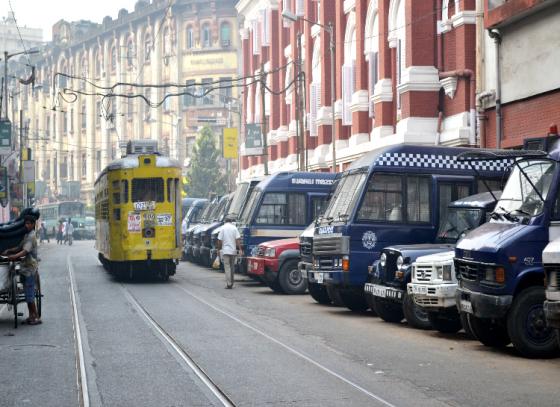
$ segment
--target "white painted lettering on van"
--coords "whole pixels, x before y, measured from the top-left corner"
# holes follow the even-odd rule
[[[334,226],[322,226],[324,227],[319,227],[318,232],[320,234],[330,234],[334,233]]]
[[[334,181],[330,179],[314,179],[296,178],[292,178],[291,181],[292,184],[305,185],[332,185]]]

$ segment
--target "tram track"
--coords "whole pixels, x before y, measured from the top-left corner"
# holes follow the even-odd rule
[[[130,303],[143,318],[147,325],[151,327],[156,334],[164,341],[198,378],[215,397],[223,407],[235,407],[235,404],[223,390],[212,379],[204,370],[189,354],[173,336],[155,320],[146,308],[142,306],[138,300],[134,296],[123,284],[120,284],[125,296]]]

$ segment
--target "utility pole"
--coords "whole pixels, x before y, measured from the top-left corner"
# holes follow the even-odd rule
[[[332,130],[331,128],[332,144],[332,172],[335,173],[338,171],[336,159],[336,131],[335,108],[335,103],[336,99],[335,92],[335,55],[334,30],[333,25],[331,21],[329,21],[326,27],[325,26],[326,30],[329,34],[330,62],[330,74],[331,82],[330,86],[331,90],[331,122]]]
[[[267,131],[266,124],[265,103],[265,99],[266,73],[264,70],[264,64],[261,63],[261,130],[263,137],[263,147],[264,169],[264,175],[269,175],[268,166],[268,154]]]
[[[4,106],[4,119],[7,120],[8,118],[8,89],[7,91],[8,85],[8,62],[9,56],[7,51],[4,51],[4,81],[3,85],[4,94],[3,98]]]
[[[303,99],[305,95],[302,91],[301,83],[302,69],[302,50],[301,39],[302,35],[299,31],[297,38],[297,54],[295,84],[295,88],[297,89],[296,96],[296,112],[298,131],[298,169],[302,171],[306,170],[306,162],[305,158],[306,152],[305,133],[303,123]]]

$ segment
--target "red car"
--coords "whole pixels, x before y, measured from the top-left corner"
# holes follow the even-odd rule
[[[300,261],[299,242],[299,238],[292,238],[265,242],[258,246],[256,255],[247,259],[247,274],[258,277],[274,291],[289,294],[301,294],[305,292],[307,288],[307,280],[302,278],[301,273],[298,269],[298,262]]]

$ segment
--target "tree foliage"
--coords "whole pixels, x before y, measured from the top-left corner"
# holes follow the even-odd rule
[[[221,156],[220,151],[216,145],[216,138],[212,130],[208,127],[204,127],[200,132],[194,146],[191,158],[190,167],[187,172],[187,183],[185,187],[188,197],[208,197],[212,194],[222,195],[226,192],[227,180],[219,164]]]

